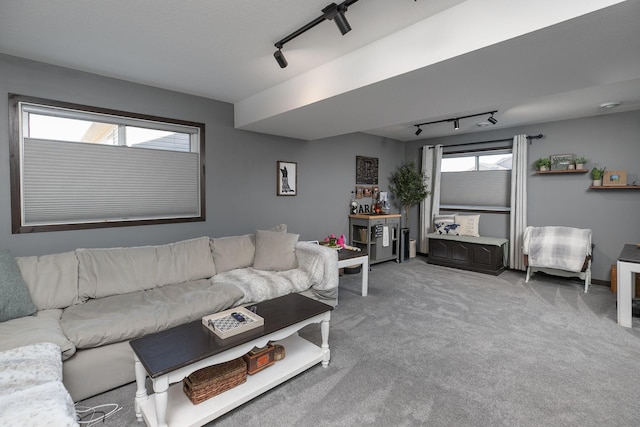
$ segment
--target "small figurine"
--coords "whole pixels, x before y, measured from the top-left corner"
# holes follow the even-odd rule
[[[345,245],[345,237],[343,233],[338,239],[337,241],[337,245],[343,247],[344,249]]]

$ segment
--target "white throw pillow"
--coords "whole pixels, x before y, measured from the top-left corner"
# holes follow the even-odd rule
[[[468,236],[479,237],[478,228],[480,215],[455,215],[455,223],[460,225],[458,231],[460,236]]]

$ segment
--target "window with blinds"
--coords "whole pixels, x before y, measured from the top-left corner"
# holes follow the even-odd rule
[[[486,150],[488,151],[450,154],[444,154],[441,163],[441,189],[440,206],[444,209],[486,210],[493,211],[508,211],[510,204],[511,178],[511,167],[512,155],[511,150]]]
[[[14,233],[150,224],[204,220],[204,124],[176,120],[76,105],[15,95],[10,95],[11,135],[12,224]]]

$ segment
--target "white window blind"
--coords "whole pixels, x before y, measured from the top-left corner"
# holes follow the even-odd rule
[[[93,222],[192,217],[199,216],[198,153],[186,153],[102,145],[41,140],[25,138],[24,143],[23,174],[23,225],[59,224],[83,222]]]
[[[511,170],[500,170],[497,171],[442,172],[441,176],[441,205],[456,206],[491,207],[508,207],[510,204],[510,190]]]

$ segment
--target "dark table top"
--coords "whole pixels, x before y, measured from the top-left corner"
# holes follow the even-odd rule
[[[180,368],[220,353],[237,346],[282,329],[333,309],[331,306],[307,297],[294,293],[256,304],[257,308],[256,313],[264,319],[264,325],[224,339],[218,337],[198,320],[130,341],[130,345],[145,368],[150,377],[154,378]]]
[[[339,261],[350,259],[368,255],[367,251],[365,250],[357,251],[345,249],[344,248],[338,251],[338,257]]]
[[[640,263],[640,247],[634,244],[625,244],[623,249],[618,258],[619,261],[636,263]]]

